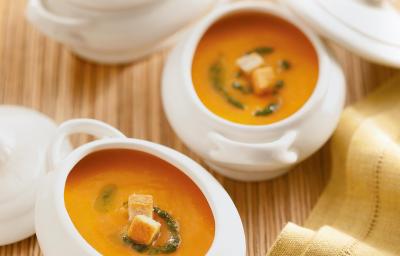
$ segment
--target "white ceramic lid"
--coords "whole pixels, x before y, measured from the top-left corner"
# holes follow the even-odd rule
[[[296,0],[283,0],[289,7],[319,33],[342,45],[342,46],[371,61],[400,68],[400,10],[395,7],[394,3],[390,0],[304,0],[300,1]]]
[[[21,240],[34,234],[34,207],[37,188],[41,179],[46,174],[46,155],[47,147],[56,130],[57,126],[52,120],[40,113],[30,109],[21,107],[2,105],[0,108],[0,246]]]

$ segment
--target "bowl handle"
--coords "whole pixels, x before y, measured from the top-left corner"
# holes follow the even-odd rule
[[[211,159],[217,162],[228,164],[247,165],[253,165],[263,166],[271,168],[282,168],[284,164],[285,166],[293,164],[298,160],[298,153],[290,149],[297,136],[296,131],[289,131],[277,140],[266,143],[245,143],[231,140],[220,134],[215,132],[208,133],[208,137],[215,147],[213,150],[211,150],[209,155]]]
[[[88,20],[56,15],[48,10],[44,5],[42,0],[29,0],[26,11],[26,15],[29,21],[34,24],[44,33],[48,36],[59,41],[63,42],[67,42],[75,44],[82,44],[84,40],[79,30],[88,24]]]
[[[115,128],[103,122],[97,120],[91,119],[72,119],[61,124],[58,129],[52,143],[49,148],[48,155],[48,170],[50,171],[55,170],[58,165],[65,157],[71,150],[67,151],[65,144],[68,136],[75,134],[81,133],[88,134],[100,139],[109,138],[127,138],[124,134]]]

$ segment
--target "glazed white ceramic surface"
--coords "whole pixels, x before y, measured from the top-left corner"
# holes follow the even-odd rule
[[[64,204],[64,190],[67,177],[74,166],[83,158],[89,154],[100,150],[111,149],[128,149],[146,152],[166,161],[175,166],[193,180],[203,193],[208,201],[215,219],[215,238],[207,254],[211,256],[229,255],[236,256],[244,256],[246,251],[244,232],[239,214],[229,196],[219,183],[205,170],[191,159],[178,152],[166,147],[146,141],[126,138],[122,133],[110,126],[98,121],[86,119],[69,120],[61,125],[49,153],[49,165],[52,169],[43,182],[36,203],[35,221],[37,237],[41,248],[45,256],[69,256],[73,255],[86,256],[96,256],[101,255],[82,238],[70,219]],[[68,154],[62,154],[60,150],[65,139],[70,135],[75,133],[85,133],[93,135],[100,139],[81,146]]]
[[[18,106],[0,105],[0,246],[16,242],[35,234],[34,223],[34,211],[36,192],[38,188],[38,181],[46,174],[46,154],[51,138],[55,133],[57,126],[50,118],[34,110]]]
[[[108,0],[109,6],[103,0],[96,5],[94,1],[83,1],[78,5],[78,1],[36,0],[29,0],[27,7],[27,16],[30,22],[46,35],[66,45],[79,55],[93,61],[105,63],[122,63],[132,61],[172,43],[180,31],[212,8],[216,2],[215,0],[165,0],[144,2],[130,1],[121,1],[120,5],[130,3],[134,5],[129,8],[110,8],[114,6],[121,6]]]
[[[273,178],[286,172],[290,167],[308,157],[323,145],[334,131],[344,104],[345,96],[345,82],[342,70],[313,31],[312,31],[282,6],[271,3],[259,2],[244,2],[232,4],[223,5],[203,19],[179,45],[172,51],[165,65],[162,82],[162,97],[164,110],[171,125],[177,134],[187,146],[198,154],[212,167],[218,172],[231,178],[248,181],[253,181]],[[315,89],[311,97],[301,109],[287,119],[268,125],[255,126],[238,124],[226,120],[214,114],[205,107],[197,96],[192,83],[191,74],[192,59],[198,43],[205,31],[216,21],[227,15],[247,11],[252,11],[279,16],[297,26],[308,38],[315,48],[318,55],[319,65],[319,78]]]
[[[393,7],[388,1],[380,1],[383,3],[374,5],[365,0],[305,0],[301,1],[295,0],[284,0],[283,2],[296,14],[320,34],[327,37],[353,52],[373,62],[400,68],[400,12]]]
[[[78,9],[90,10],[103,11],[118,11],[124,9],[140,7],[158,2],[162,2],[166,0],[111,0],[113,1],[107,0],[50,0],[47,2],[58,2],[59,6],[70,7],[75,7]]]
[[[50,12],[59,16],[76,18],[97,19],[112,18],[117,15],[127,15],[129,12],[132,16],[135,13],[151,12],[166,1],[169,0],[137,0],[105,1],[87,0],[89,1],[71,0],[42,0],[43,6]]]

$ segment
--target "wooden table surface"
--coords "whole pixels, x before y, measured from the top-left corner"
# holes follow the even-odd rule
[[[60,122],[71,118],[88,117],[102,120],[118,128],[129,136],[152,141],[166,145],[184,153],[201,162],[199,158],[187,149],[176,136],[169,125],[163,112],[160,99],[160,76],[167,51],[151,55],[146,58],[128,65],[118,66],[106,66],[89,63],[77,58],[66,48],[52,40],[46,38],[25,21],[24,14],[25,0],[0,0],[0,103],[24,105],[41,111]],[[329,145],[325,145],[321,150],[295,168],[288,174],[270,181],[255,183],[247,183],[239,182],[215,175],[231,196],[237,207],[242,219],[246,233],[248,248],[248,255],[265,255],[267,248],[271,245],[283,226],[289,221],[302,224],[320,195],[329,177]],[[395,70],[367,62],[332,43],[326,42],[337,56],[345,71],[347,79],[347,102],[350,103],[362,97],[380,83],[394,74]],[[20,255],[25,256],[41,255],[40,249],[34,236],[21,242],[0,248],[0,256]],[[75,138],[75,142],[84,142],[86,138]]]

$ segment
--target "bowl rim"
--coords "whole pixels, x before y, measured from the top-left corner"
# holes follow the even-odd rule
[[[74,225],[67,211],[64,198],[65,184],[68,176],[74,166],[86,156],[101,150],[125,149],[147,153],[160,159],[174,166],[195,183],[206,199],[212,212],[215,225],[214,239],[206,254],[217,255],[221,253],[224,239],[229,239],[234,242],[228,247],[237,246],[238,254],[244,256],[246,252],[246,242],[244,230],[238,211],[229,195],[218,181],[208,172],[201,166],[193,160],[181,153],[165,146],[155,143],[138,139],[124,138],[110,138],[90,142],[79,147],[70,153],[56,169],[57,177],[52,186],[54,194],[53,201],[61,226],[73,240],[77,244],[89,255],[101,255],[95,248],[86,241]],[[228,229],[233,227],[233,231]]]
[[[207,16],[197,24],[191,32],[182,50],[181,69],[183,71],[183,80],[191,101],[199,110],[215,123],[227,127],[252,132],[271,130],[288,126],[293,123],[298,121],[304,115],[309,112],[323,99],[328,88],[328,85],[325,80],[329,73],[328,73],[330,62],[328,54],[326,49],[316,33],[290,12],[286,7],[281,4],[249,1],[250,2],[241,2],[222,5]],[[295,112],[291,115],[279,121],[263,125],[253,125],[237,123],[226,119],[215,114],[204,105],[198,96],[195,90],[192,79],[192,65],[194,56],[199,42],[210,27],[216,22],[225,17],[244,12],[255,12],[280,18],[294,26],[304,34],[314,48],[318,59],[318,78],[313,92],[306,102]]]

